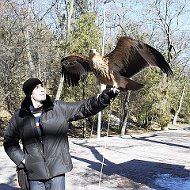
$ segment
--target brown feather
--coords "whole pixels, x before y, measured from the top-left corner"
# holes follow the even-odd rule
[[[133,39],[128,37],[121,37],[118,41],[118,42],[114,50],[109,54],[103,57],[108,57],[110,61],[109,62],[109,66],[111,70],[116,70],[122,75],[129,78],[133,76],[145,68],[149,66],[154,66],[158,67],[164,72],[168,75],[172,74],[170,67],[164,58],[161,54],[161,53],[152,47],[142,42]]]
[[[81,55],[72,55],[65,57],[61,60],[62,70],[62,74],[64,77],[64,81],[70,85],[75,86],[79,84],[79,80],[80,80],[82,76],[87,75],[88,72],[92,72],[92,64],[90,60],[86,57]]]

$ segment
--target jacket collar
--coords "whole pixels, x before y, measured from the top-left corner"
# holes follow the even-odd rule
[[[19,115],[22,116],[23,116],[23,114],[25,115],[27,111],[30,115],[30,112],[31,114],[30,107],[32,104],[32,102],[30,98],[28,97],[24,97],[26,98],[22,101],[21,106],[20,112]],[[43,110],[46,112],[51,109],[53,109],[54,104],[53,103],[49,95],[46,95],[46,99],[47,100],[43,101]]]

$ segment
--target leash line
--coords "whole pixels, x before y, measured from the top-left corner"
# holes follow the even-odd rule
[[[103,155],[102,159],[100,173],[99,177],[99,181],[98,190],[100,190],[101,184],[103,173],[103,168],[105,164],[104,161],[105,163],[105,158],[103,154],[102,157]],[[110,103],[110,107],[109,105],[110,108],[108,122],[107,129],[107,133],[106,138],[110,137],[109,136],[109,129],[111,118],[112,105],[113,99]],[[107,140],[106,140],[104,145],[104,149],[106,149],[107,145]]]

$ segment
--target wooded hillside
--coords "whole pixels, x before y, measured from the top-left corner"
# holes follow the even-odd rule
[[[120,119],[120,124],[116,129],[125,133],[125,128],[133,124],[138,127],[149,127],[155,125],[163,129],[170,122],[190,123],[190,33],[189,26],[190,8],[186,0],[153,0],[147,1],[117,0],[113,1],[93,0],[44,0],[39,2],[35,0],[1,0],[0,5],[0,102],[0,122],[1,134],[8,120],[17,108],[24,97],[22,90],[22,85],[25,80],[30,77],[37,77],[43,81],[48,91],[48,94],[54,99],[62,99],[66,101],[77,101],[95,95],[99,92],[99,88],[93,75],[89,75],[86,81],[81,81],[80,87],[71,88],[64,84],[60,85],[61,70],[60,61],[64,56],[75,53],[81,53],[88,56],[89,49],[94,48],[101,53],[103,49],[106,54],[112,51],[117,41],[120,36],[128,36],[144,42],[154,47],[163,54],[170,65],[174,73],[173,77],[167,78],[159,69],[147,69],[136,76],[135,80],[145,84],[145,88],[136,92],[129,92],[125,95],[121,94],[115,100],[103,113],[103,122],[107,124],[110,118],[110,112]],[[97,116],[88,120],[87,125],[91,122],[90,126],[96,126],[97,120]]]

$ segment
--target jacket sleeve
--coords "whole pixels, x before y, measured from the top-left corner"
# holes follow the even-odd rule
[[[4,140],[3,144],[5,151],[12,161],[17,165],[19,165],[24,158],[24,154],[19,144],[20,136],[19,130],[18,129],[16,125],[16,121],[15,116],[14,114],[10,121],[8,126],[5,131],[4,136]]]
[[[108,100],[106,96],[106,100],[101,93],[100,95],[92,97],[82,101],[76,102],[66,102],[60,101],[60,105],[62,112],[66,117],[68,122],[73,121],[77,121],[75,120],[86,118],[92,116],[96,114],[100,111],[104,109],[110,102],[110,97]]]

